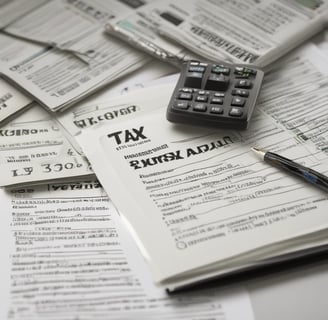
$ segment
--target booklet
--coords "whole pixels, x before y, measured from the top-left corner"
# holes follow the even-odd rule
[[[128,14],[123,18],[109,21],[106,26],[106,30],[160,58],[170,62],[177,63],[190,58],[188,51],[211,61],[225,60],[240,63],[249,63],[264,67],[280,57],[321,30],[327,22],[328,10],[328,1],[293,1],[285,0],[277,2],[268,0],[260,1],[230,1],[192,0],[188,1],[178,0],[157,0],[140,7],[136,12]]]
[[[121,122],[84,131],[78,139],[95,172],[109,196],[121,213],[149,265],[156,282],[172,290],[209,278],[220,276],[274,262],[316,249],[326,248],[328,242],[327,193],[259,160],[250,149],[255,146],[271,150],[327,174],[328,162],[327,147],[327,114],[325,109],[328,62],[315,47],[307,47],[291,57],[267,76],[257,111],[248,130],[242,131],[217,130],[172,124],[165,120],[166,107],[170,96],[169,91],[166,99],[157,99],[159,91],[153,90],[152,98],[141,102],[142,107],[154,111],[141,113],[139,117]]]

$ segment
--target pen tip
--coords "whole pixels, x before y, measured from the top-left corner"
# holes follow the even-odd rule
[[[265,150],[255,147],[250,148],[253,150],[251,151],[253,151],[263,159],[266,152]]]

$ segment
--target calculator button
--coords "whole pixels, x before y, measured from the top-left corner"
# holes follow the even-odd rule
[[[217,92],[213,94],[215,95],[213,96],[218,97],[225,97],[225,93]]]
[[[251,75],[253,76],[257,74],[257,71],[251,68],[245,67],[236,67],[234,73],[235,74],[239,76],[243,76],[247,77]]]
[[[241,80],[237,80],[235,83],[235,87],[238,88],[251,88],[252,84],[252,82],[248,80],[242,79]]]
[[[229,115],[235,117],[241,117],[243,114],[243,110],[240,108],[236,107],[232,107],[230,110]]]
[[[195,100],[195,101],[200,102],[207,102],[208,101],[208,97],[205,95],[198,95]]]
[[[190,61],[190,65],[199,65],[199,61]]]
[[[250,73],[244,72],[244,67],[242,71],[238,71],[238,69],[235,69],[234,74],[235,74],[237,78],[247,78],[251,76]]]
[[[223,114],[224,108],[219,106],[212,106],[210,109],[210,113],[215,114]]]
[[[223,104],[224,100],[223,98],[219,97],[216,97],[212,98],[210,102],[213,104]]]
[[[212,68],[212,73],[220,74],[229,75],[230,71],[231,70],[227,67],[220,66],[216,66]]]
[[[244,73],[248,73],[252,75],[256,75],[257,73],[257,71],[255,69],[244,67]]]
[[[221,74],[219,75],[214,74],[210,74],[207,80],[205,87],[205,89],[210,90],[224,91],[227,89],[229,82],[229,78]]]
[[[235,67],[235,72],[234,70],[235,75],[237,73],[242,73],[244,69],[244,67],[237,67],[239,66]]]
[[[206,68],[203,66],[190,66],[188,70],[190,72],[198,72],[202,73],[205,72]]]
[[[191,72],[187,73],[184,85],[185,87],[200,88],[202,83],[203,73],[195,72]]]
[[[244,97],[248,97],[249,95],[249,91],[241,89],[233,89],[232,91],[232,95],[236,95]]]
[[[232,106],[240,106],[240,107],[244,106],[245,102],[245,99],[243,98],[237,97],[233,97],[231,103]]]
[[[199,112],[206,112],[207,108],[208,107],[204,104],[198,103],[193,106],[193,110]]]
[[[200,90],[198,92],[199,95],[210,95],[210,91]]]
[[[185,100],[192,100],[193,95],[191,93],[187,93],[181,92],[183,93],[179,93],[178,98],[178,99]]]
[[[194,90],[190,88],[182,88],[178,90],[180,91],[178,92],[192,93],[193,93]]]
[[[242,74],[236,74],[236,78],[241,79],[241,78],[246,79],[248,79],[250,76],[250,74],[244,73]]]
[[[183,109],[185,110],[189,108],[189,103],[184,101],[175,101],[173,107],[177,109]]]

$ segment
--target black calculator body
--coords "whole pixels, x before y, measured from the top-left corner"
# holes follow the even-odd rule
[[[246,129],[249,123],[258,98],[264,75],[264,72],[256,67],[239,64],[231,64],[223,62],[215,63],[192,61],[183,63],[181,74],[173,93],[167,111],[167,119],[172,122],[195,125],[220,128],[241,129]]]

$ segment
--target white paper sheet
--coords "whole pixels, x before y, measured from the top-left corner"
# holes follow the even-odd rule
[[[29,106],[32,102],[31,98],[26,96],[4,80],[0,78],[0,124],[2,124],[4,120],[8,120],[8,118]]]
[[[50,181],[57,181],[61,179],[68,179],[86,177],[93,174],[88,161],[79,151],[79,147],[73,139],[50,114],[39,105],[35,103],[31,108],[7,124],[0,128],[0,186],[9,186],[35,184],[46,183]]]
[[[21,16],[8,25],[0,36],[0,71],[3,75],[34,96],[37,101],[54,111],[64,108],[76,102],[113,81],[137,69],[148,62],[148,57],[143,54],[132,49],[121,41],[104,34],[103,29],[104,23],[124,11],[125,5],[120,2],[87,1],[81,2],[59,0],[45,2],[41,5]],[[15,8],[8,5],[9,9],[15,10]]]
[[[169,296],[162,290],[154,286],[144,262],[131,238],[117,218],[117,213],[97,181],[88,181],[80,183],[75,183],[47,185],[31,188],[12,190],[9,194],[0,189],[0,202],[3,210],[0,218],[1,238],[1,293],[0,315],[3,320],[33,319],[80,320],[110,319],[115,320],[176,319],[215,320],[253,320],[253,315],[248,294],[244,288],[236,285],[229,288],[216,288],[173,296]]]
[[[153,60],[153,61],[134,73],[116,82],[109,87],[104,89],[85,99],[74,106],[63,112],[54,114],[56,118],[73,137],[85,127],[92,125],[98,125],[104,122],[116,120],[120,116],[132,114],[140,110],[134,109],[130,113],[128,107],[134,106],[134,101],[128,97],[124,104],[126,109],[122,111],[122,105],[119,109],[115,103],[115,99],[119,96],[126,94],[134,90],[138,90],[144,88],[167,84],[171,85],[173,89],[177,79],[176,69],[159,61]],[[147,91],[141,91],[141,95],[139,95],[141,99],[147,99]],[[106,112],[110,112],[107,116],[103,116]],[[148,95],[152,94],[150,89]],[[86,121],[86,125],[82,124]]]

